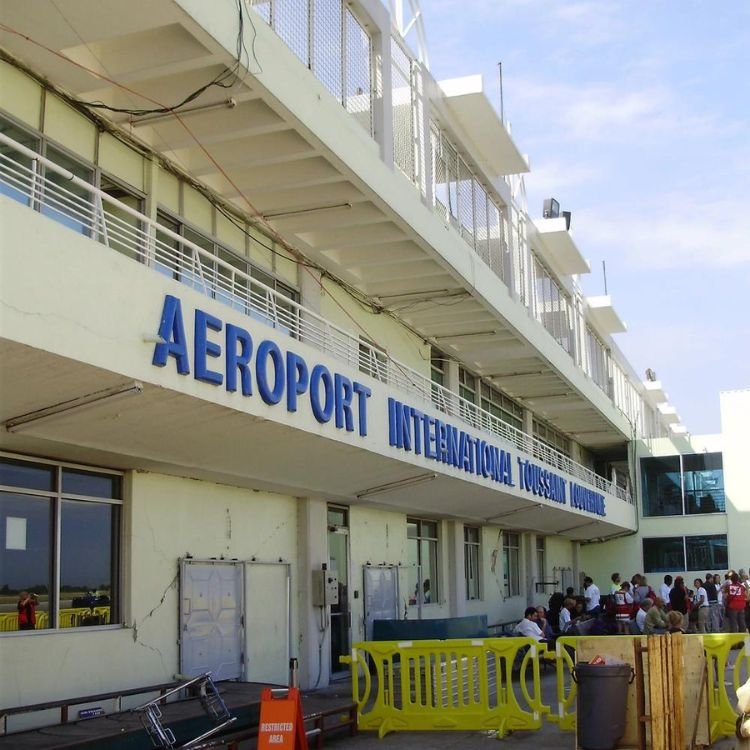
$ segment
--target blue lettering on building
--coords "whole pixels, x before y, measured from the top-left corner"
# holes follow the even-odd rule
[[[566,504],[567,500],[566,490],[567,486],[567,480],[548,470],[527,460],[517,458],[518,467],[519,485],[521,489],[528,491],[535,495],[548,499],[561,504]]]
[[[308,365],[303,356],[293,351],[284,351],[271,339],[255,340],[249,331],[199,309],[195,309],[191,353],[180,299],[166,294],[158,331],[159,341],[155,346],[151,364],[164,368],[173,359],[177,373],[209,384],[246,397],[258,397],[269,406],[284,403],[289,413],[297,412],[301,405],[306,406],[321,425],[332,422],[339,429],[367,436],[368,401],[373,393],[369,387],[321,364]],[[506,486],[579,510],[606,517],[605,495],[569,480],[527,459],[516,457],[517,485],[511,453],[452,424],[393,398],[388,398],[389,445]]]
[[[389,397],[388,402],[389,444],[393,446],[485,478],[507,486],[514,486],[511,454],[484,440],[473,436],[451,424],[430,416],[418,409]]]
[[[571,507],[601,516],[606,516],[605,496],[602,494],[581,485],[571,482],[570,485],[570,503]]]
[[[370,388],[339,373],[332,372],[321,363],[310,367],[302,356],[292,351],[283,352],[273,340],[265,339],[255,342],[250,332],[243,328],[223,321],[201,310],[195,310],[193,331],[193,378],[235,393],[239,391],[245,397],[259,396],[265,404],[274,405],[284,402],[288,412],[297,412],[301,398],[306,399],[316,420],[322,424],[334,421],[336,428],[367,436],[367,404],[371,394]],[[191,374],[191,361],[180,299],[168,294],[164,302],[158,333],[161,341],[155,345],[152,364],[164,368],[172,357],[179,375]]]

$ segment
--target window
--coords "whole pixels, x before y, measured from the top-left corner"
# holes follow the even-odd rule
[[[477,600],[481,598],[480,591],[480,528],[471,526],[464,526],[464,556],[466,591],[466,600]]]
[[[570,455],[570,440],[563,434],[549,425],[533,418],[532,426],[533,434],[536,438],[547,446],[569,457]]]
[[[84,235],[90,235],[93,223],[93,208],[91,202],[91,193],[81,186],[75,184],[68,178],[49,168],[45,168],[46,185],[43,197],[42,213],[60,223]],[[84,181],[92,183],[94,175],[93,168],[84,164],[57,148],[47,144],[45,156],[58,166]]]
[[[546,581],[546,538],[543,536],[536,536],[536,563],[537,581],[542,582]]]
[[[424,604],[439,602],[438,558],[438,522],[426,520],[407,518],[407,549],[409,568],[409,604],[416,604],[419,600]]]
[[[485,383],[481,384],[481,408],[494,416],[501,421],[518,429],[522,429],[523,421],[523,408],[509,397],[500,391]]]
[[[693,454],[641,459],[643,510],[644,516],[661,516],[725,512],[725,500],[722,453],[701,453]]]
[[[478,426],[478,422],[476,410],[472,408],[471,404],[476,404],[477,381],[477,377],[463,367],[459,367],[459,395],[463,400],[459,402],[460,416],[473,425]]]
[[[0,571],[0,593],[7,605],[0,614],[0,631],[18,630],[17,614],[13,606],[23,592],[34,593],[37,597],[35,629],[71,628],[119,622],[118,591],[120,509],[122,500],[121,474],[101,470],[86,470],[59,464],[0,456]]]
[[[571,321],[571,306],[568,298],[556,280],[532,253],[534,286],[533,295],[533,308],[535,316],[568,354],[573,354],[573,335]]]
[[[156,230],[155,266],[157,270],[262,322],[280,330],[291,336],[298,336],[297,293],[291,288],[253,265],[247,259],[164,213],[158,211],[157,220],[160,225],[181,236],[205,252],[199,255],[176,238]]]
[[[28,206],[30,202],[29,196],[32,191],[32,186],[38,176],[38,163],[7,144],[0,144],[0,172],[2,176],[0,183],[0,193]],[[0,132],[34,151],[38,151],[40,147],[40,142],[39,138],[0,117]]]
[[[387,353],[384,350],[366,339],[360,337],[359,350],[359,370],[384,383],[388,381]]]
[[[444,392],[442,389],[446,386],[447,372],[447,365],[448,359],[442,352],[434,347],[432,347],[430,360],[431,368],[432,394],[432,399],[434,404],[443,411],[447,411],[447,406]]]
[[[727,535],[695,535],[697,536],[647,538],[643,540],[644,569],[646,573],[666,572],[720,570],[728,568]]]
[[[503,532],[503,565],[504,587],[504,594],[506,598],[520,595],[520,537],[518,533]]]
[[[602,390],[609,395],[609,380],[607,366],[607,349],[589,326],[586,326],[585,333],[586,345],[588,353],[589,375],[597,386]]]
[[[106,230],[101,230],[99,239],[108,246],[133,259],[141,261],[144,260],[139,252],[145,241],[144,228],[141,221],[136,217],[126,212],[119,206],[104,200],[103,205],[104,218],[106,222]],[[145,201],[142,195],[118,181],[104,174],[100,174],[100,190],[136,212],[143,213]]]

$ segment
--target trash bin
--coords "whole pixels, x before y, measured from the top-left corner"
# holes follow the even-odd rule
[[[633,681],[634,673],[631,667],[626,664],[613,665],[577,663],[573,671],[573,678],[578,687],[577,696],[577,730],[578,746],[584,750],[613,750],[625,732],[628,685]]]

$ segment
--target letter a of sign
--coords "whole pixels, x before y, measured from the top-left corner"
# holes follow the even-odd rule
[[[258,736],[257,750],[308,750],[307,740],[305,732],[300,696],[298,688],[289,688],[284,696],[275,696],[271,688],[265,688],[261,695],[260,722]]]

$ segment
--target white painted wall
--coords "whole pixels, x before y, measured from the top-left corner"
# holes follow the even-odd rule
[[[743,567],[747,573],[750,566],[750,492],[748,491],[747,464],[750,453],[750,433],[747,428],[750,423],[750,389],[721,392],[720,398],[723,444],[723,459],[727,512],[728,546],[730,567],[736,570]]]

